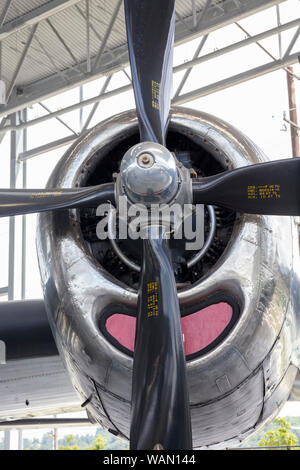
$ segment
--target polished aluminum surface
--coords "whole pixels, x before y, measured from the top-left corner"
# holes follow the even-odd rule
[[[120,184],[131,203],[158,204],[169,203],[175,196],[178,190],[178,175],[176,163],[174,156],[163,146],[157,143],[151,142],[144,142],[135,145],[125,153],[120,166]]]
[[[213,350],[201,357],[188,362],[188,375],[194,442],[194,447],[226,447],[239,443],[276,414],[289,396],[300,361],[299,338],[300,325],[299,266],[298,235],[292,217],[241,215],[237,219],[230,242],[222,256],[214,266],[201,280],[190,287],[179,291],[179,300],[182,308],[196,305],[208,296],[221,291],[235,296],[240,306],[241,314],[238,322],[225,340]],[[99,329],[99,322],[110,307],[116,312],[137,306],[137,292],[123,284],[102,268],[91,255],[82,236],[77,212],[73,210],[68,212],[43,214],[39,216],[37,244],[41,275],[50,322],[74,385],[83,400],[91,396],[87,410],[94,419],[126,438],[129,434],[132,364],[132,358],[114,347]],[[247,138],[232,126],[213,116],[184,108],[174,108],[171,115],[170,129],[188,137],[211,154],[230,169],[267,160],[261,151]],[[82,186],[99,161],[119,141],[137,132],[137,120],[134,112],[126,112],[104,122],[87,132],[84,138],[73,145],[58,164],[49,182],[49,187],[61,186],[66,187]]]
[[[80,406],[82,402],[74,391],[67,371],[62,362],[62,358],[57,355],[37,358],[14,360],[9,361],[1,368],[0,391],[1,402],[0,415],[0,421],[43,415],[79,411],[83,409]]]

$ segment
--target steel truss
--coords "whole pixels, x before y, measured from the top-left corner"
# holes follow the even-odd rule
[[[273,28],[253,36],[248,35],[247,39],[245,39],[220,49],[199,57],[199,55],[206,41],[208,35],[204,35],[201,39],[194,55],[193,59],[177,66],[173,70],[174,74],[185,70],[185,73],[173,97],[173,104],[182,104],[263,75],[289,66],[299,61],[300,51],[292,54],[291,51],[300,34],[300,18],[299,18],[284,24]],[[186,82],[193,67],[247,46],[251,44],[257,44],[272,60],[263,65],[254,68],[213,83],[187,93],[181,93]],[[100,102],[108,99],[112,97],[128,91],[132,89],[131,83],[120,87],[110,91],[106,91],[113,75],[109,73],[100,92],[97,96],[76,103],[53,112],[40,101],[39,105],[46,109],[48,114],[35,119],[17,124],[4,125],[0,130],[0,134],[9,131],[16,131],[36,125],[54,118],[58,119],[61,124],[68,128],[72,135],[55,141],[40,147],[28,151],[24,151],[19,154],[19,161],[23,161],[50,150],[56,149],[71,143],[81,135],[77,133],[60,118],[61,115],[77,110],[89,105],[95,104],[86,122],[83,126],[82,133],[87,129],[96,110]],[[297,28],[288,47],[281,58],[277,59],[262,46],[259,41],[279,34],[296,27]],[[3,112],[0,112],[0,116],[3,116]],[[241,27],[237,22],[237,27]]]
[[[112,0],[114,8],[104,36],[100,37],[95,27],[91,22],[89,5],[91,0],[85,0],[86,7],[82,8],[82,0],[52,0],[14,20],[0,26],[0,41],[29,27],[31,31],[23,52],[17,65],[13,76],[9,83],[6,104],[0,106],[0,116],[7,115],[62,92],[83,84],[102,75],[108,75],[124,68],[128,63],[127,42],[113,49],[107,48],[108,40],[116,24],[117,19],[120,20],[122,0]],[[175,43],[179,44],[206,35],[215,30],[239,20],[246,16],[250,15],[286,0],[251,0],[251,4],[245,0],[224,0],[222,7],[220,1],[206,0],[205,7],[197,11],[196,1],[192,2],[191,15],[184,18],[176,11],[176,28]],[[59,12],[72,6],[86,23],[86,59],[79,63],[71,49],[53,23],[52,17]],[[16,82],[25,59],[35,60],[28,54],[32,41],[36,44],[48,60],[51,66],[56,72],[44,78],[25,85],[17,85]],[[52,54],[51,48],[47,48],[39,34],[38,27],[42,22],[46,22],[68,55],[71,63],[68,68],[61,69]],[[91,33],[97,36],[100,42],[98,53],[91,58],[90,49],[90,41]],[[5,18],[12,2],[8,1],[0,15]]]

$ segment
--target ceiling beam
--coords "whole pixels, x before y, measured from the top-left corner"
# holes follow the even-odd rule
[[[192,67],[186,69],[184,74],[180,82],[174,95],[174,97],[179,96],[192,70]],[[203,36],[195,52],[192,60],[195,60],[200,54],[207,40],[208,36],[209,35],[204,35],[206,36]]]
[[[194,100],[225,89],[238,84],[243,83],[271,72],[273,72],[298,62],[300,51],[299,52],[291,55],[282,59],[276,60],[249,70],[224,79],[192,91],[178,96],[173,100],[172,104],[178,105],[193,101]]]
[[[294,34],[294,35],[291,41],[284,54],[284,57],[287,57],[290,53],[294,46],[299,36],[300,32],[300,26],[299,26]]]
[[[116,5],[112,15],[108,26],[103,39],[98,53],[95,59],[94,60],[94,67],[96,70],[101,61],[101,58],[105,49],[108,40],[117,18],[122,2],[122,0],[118,0],[117,5]]]
[[[87,418],[29,418],[27,419],[13,420],[0,422],[0,430],[11,429],[17,428],[20,429],[33,429],[52,428],[76,426],[94,426]]]
[[[3,8],[1,12],[0,19],[0,26],[1,28],[5,20],[10,6],[11,6],[12,0],[7,0],[6,3]]]
[[[14,86],[19,74],[27,55],[28,51],[29,50],[38,26],[38,24],[35,24],[32,29],[29,36],[26,44],[23,51],[18,63],[12,79],[8,89],[6,97],[6,101],[8,101],[11,94]]]
[[[8,287],[1,287],[0,290],[0,296],[3,296],[8,294]]]
[[[53,0],[41,6],[36,8],[33,10],[4,24],[0,29],[0,41],[4,39],[10,35],[19,31],[22,29],[35,24],[77,3],[82,0]]]
[[[207,61],[223,55],[237,50],[240,48],[245,47],[249,45],[270,37],[281,32],[291,29],[295,27],[300,26],[300,18],[298,18],[289,22],[262,32],[252,36],[248,36],[247,39],[243,39],[241,40],[219,49],[217,49],[202,56],[183,63],[178,65],[174,67],[173,71],[176,73],[186,69],[194,67]]]

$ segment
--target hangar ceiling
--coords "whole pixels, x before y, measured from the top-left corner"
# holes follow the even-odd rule
[[[1,0],[0,5],[0,75],[6,86],[6,98],[0,106],[0,116],[4,116],[66,90],[85,83],[102,75],[108,75],[125,67],[128,62],[127,47],[122,0],[25,0]],[[175,43],[178,44],[209,33],[228,24],[238,21],[247,16],[280,3],[285,0],[176,0],[176,18]]]

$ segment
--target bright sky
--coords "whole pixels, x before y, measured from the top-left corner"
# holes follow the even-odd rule
[[[255,141],[271,159],[291,157],[290,130],[283,120],[283,111],[288,112],[286,73],[281,70],[185,104],[185,106],[215,114],[234,125]],[[198,88],[226,77],[266,63],[272,60],[255,43],[236,51],[198,66],[193,69],[182,93]],[[28,231],[27,238],[26,298],[41,298],[40,280],[35,251],[35,224],[36,216],[27,216]],[[67,148],[62,148],[34,158],[27,162],[28,174],[28,187],[39,188],[44,186],[54,166]],[[56,119],[28,128],[28,149],[33,148],[68,135],[68,131]],[[131,91],[102,102],[92,121],[91,126],[104,119],[122,111],[134,107],[133,93]],[[210,34],[202,51],[202,55],[245,38],[245,34],[234,24]],[[277,25],[276,9],[273,7],[265,11],[240,21],[241,25],[252,35],[273,27]],[[0,219],[0,287],[7,285],[8,260],[8,219]],[[9,136],[7,134],[0,147],[1,155],[0,187],[9,187]],[[52,111],[74,103],[79,98],[79,90],[74,89],[44,102]],[[280,4],[281,24],[285,23],[300,16],[300,0],[289,0]],[[174,66],[191,59],[201,38],[175,48],[174,55]],[[16,299],[20,298],[21,247],[19,241],[21,237],[21,217],[16,217],[17,230],[16,255]],[[97,95],[100,91],[105,78],[101,78],[84,86],[84,99]],[[260,42],[264,47],[277,58],[279,54],[277,35]],[[60,116],[75,130],[79,130],[79,111]],[[113,77],[108,90],[127,84],[129,79],[120,71]],[[281,34],[283,52],[285,51],[295,32],[295,28]],[[300,404],[288,403],[281,413],[300,415]],[[28,116],[31,120],[46,113],[37,105],[29,109]],[[184,71],[174,75],[173,89],[176,90]],[[299,103],[300,91],[300,80],[295,80],[296,95]],[[83,108],[83,123],[87,117],[92,106]],[[292,53],[300,50],[300,38],[293,47]],[[300,76],[300,65],[294,64],[294,73]],[[18,182],[20,186],[22,178],[22,169],[20,169]],[[297,115],[300,116],[300,106]],[[7,300],[4,296],[0,300]]]

